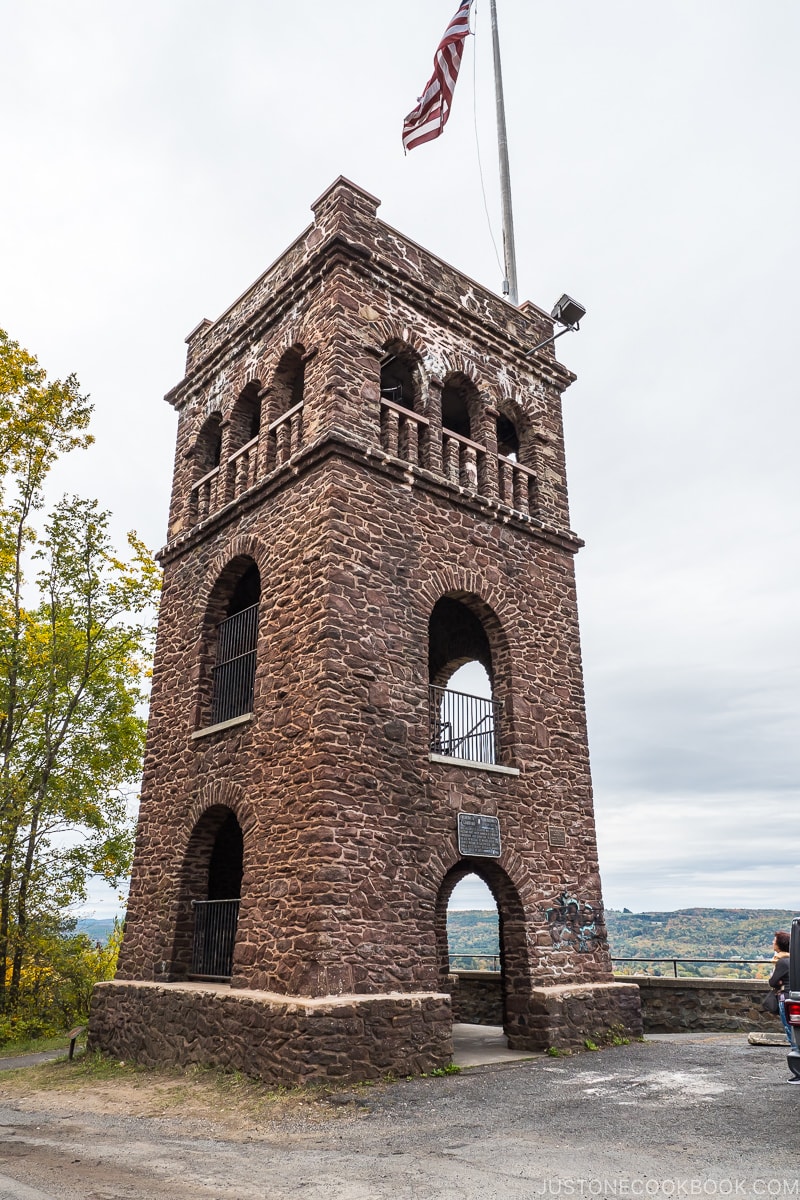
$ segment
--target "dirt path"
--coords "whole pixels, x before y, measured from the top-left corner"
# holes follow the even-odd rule
[[[796,1148],[800,1089],[785,1086],[786,1068],[781,1048],[749,1048],[741,1035],[686,1044],[644,1043],[566,1059],[539,1058],[534,1061],[339,1093],[271,1094],[249,1081],[211,1075],[153,1076],[110,1065],[92,1075],[87,1066],[50,1065],[0,1078],[0,1200],[152,1200],[164,1197],[200,1200],[383,1200],[530,1200],[535,1196],[679,1195],[798,1196],[800,1154]]]

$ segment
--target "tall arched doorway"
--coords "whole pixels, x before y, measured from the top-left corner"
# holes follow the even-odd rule
[[[440,974],[444,987],[448,977],[457,976],[458,982],[452,992],[454,1021],[474,1024],[501,1025],[511,1045],[516,1028],[515,1011],[522,1006],[513,1004],[513,999],[527,997],[531,988],[524,913],[518,892],[508,875],[495,861],[464,857],[447,872],[439,891],[436,907],[436,932]],[[460,953],[455,951],[455,936],[451,947],[447,915],[466,912],[473,903],[476,907],[471,911],[482,914],[484,934],[491,933],[491,923],[496,911],[496,955],[481,961],[476,954],[465,956],[472,959],[471,969],[459,969]],[[450,932],[463,923],[451,918]]]
[[[179,901],[180,912],[174,948],[173,970],[176,975],[209,980],[228,980],[232,973],[244,864],[244,841],[241,827],[234,812],[224,805],[215,805],[205,811],[196,824],[188,843],[184,860]]]

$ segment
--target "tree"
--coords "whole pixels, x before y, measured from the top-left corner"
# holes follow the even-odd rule
[[[143,710],[159,577],[156,565],[133,533],[126,561],[115,555],[108,533],[108,515],[93,501],[66,496],[37,530],[34,519],[43,507],[43,484],[57,456],[90,443],[87,431],[91,408],[74,378],[50,383],[34,358],[0,331],[0,796],[0,1014],[18,1010],[26,963],[68,906],[85,897],[88,878],[95,873],[116,884],[130,869],[131,832],[126,815],[125,791],[138,779],[144,736]]]

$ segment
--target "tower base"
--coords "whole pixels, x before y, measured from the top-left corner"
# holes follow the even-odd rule
[[[258,1077],[270,1083],[289,1085],[315,1082],[376,1079],[391,1075],[419,1074],[448,1065],[452,1056],[452,1022],[449,995],[436,993],[389,993],[376,996],[294,997],[204,983],[113,982],[99,983],[94,990],[89,1027],[88,1050],[97,1049],[119,1058],[149,1066],[210,1066]]]
[[[506,1025],[509,1047],[518,1050],[544,1051],[552,1048],[566,1051],[587,1049],[618,1043],[620,1039],[640,1038],[643,1033],[640,993],[637,984],[607,983],[571,984],[531,988],[530,996],[520,1003],[509,998]]]

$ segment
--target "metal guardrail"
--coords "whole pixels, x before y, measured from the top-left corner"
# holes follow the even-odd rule
[[[612,964],[621,963],[668,963],[672,965],[674,978],[679,978],[678,965],[685,964],[742,965],[754,965],[773,966],[773,959],[719,958],[663,957],[618,957],[612,956]]]
[[[492,765],[497,761],[496,731],[498,723],[499,703],[487,698],[474,696],[431,685],[429,689],[429,747],[432,753]]]
[[[217,659],[213,674],[212,724],[220,723],[252,711],[255,673],[259,605],[256,603],[221,622],[218,628]]]
[[[728,965],[750,965],[773,966],[773,959],[719,958],[647,957],[611,957],[612,964],[623,963],[668,963],[672,965],[673,977],[697,978],[694,976],[679,976],[678,967],[683,964]],[[450,971],[466,970],[473,969],[463,964],[477,960],[490,964],[484,969],[490,972],[500,972],[500,954],[482,954],[465,952],[450,955]]]
[[[450,970],[453,971],[474,969],[463,965],[464,961],[474,962],[476,960],[487,961],[491,964],[485,969],[489,972],[500,972],[500,954],[473,954],[466,952],[465,953],[450,955]]]
[[[191,901],[195,914],[195,925],[191,975],[224,980],[231,975],[234,948],[240,903],[239,899],[215,901]]]

